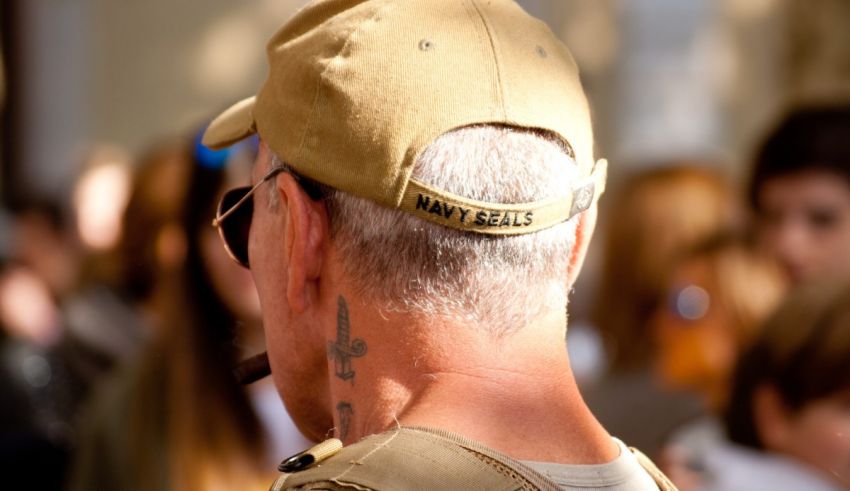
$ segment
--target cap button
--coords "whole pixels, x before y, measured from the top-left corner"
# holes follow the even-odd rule
[[[419,49],[422,51],[429,51],[434,48],[434,44],[431,40],[427,39],[422,39],[419,43]]]

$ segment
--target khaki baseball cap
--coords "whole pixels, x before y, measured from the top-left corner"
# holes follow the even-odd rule
[[[212,148],[222,148],[257,132],[275,154],[302,175],[339,190],[374,201],[383,206],[406,211],[426,220],[458,229],[487,234],[506,235],[528,233],[556,225],[589,208],[603,192],[607,164],[603,159],[594,164],[591,118],[574,58],[544,23],[528,15],[515,2],[508,0],[328,0],[311,2],[286,23],[271,39],[267,48],[270,72],[259,93],[232,106],[210,123],[202,142]],[[506,204],[473,200],[438,189],[410,177],[420,152],[439,136],[451,130],[477,124],[493,124],[551,131],[560,136],[580,167],[583,178],[560,197],[539,202]]]

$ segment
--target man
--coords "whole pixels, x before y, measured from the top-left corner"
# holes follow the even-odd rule
[[[750,201],[756,213],[760,236],[767,249],[774,253],[785,267],[793,280],[798,282],[833,276],[850,277],[850,163],[850,105],[845,105],[800,107],[789,113],[767,137],[758,151],[750,185]]]
[[[204,138],[208,145],[222,148],[256,131],[262,140],[252,186],[225,195],[216,222],[233,257],[251,268],[260,295],[273,378],[290,414],[304,433],[320,441],[332,433],[349,446],[340,451],[332,440],[284,462],[275,489],[586,489],[657,489],[641,460],[664,486],[670,485],[650,463],[609,436],[584,405],[573,378],[564,345],[567,295],[581,267],[596,220],[595,198],[602,192],[606,163],[593,164],[590,115],[574,61],[548,29],[509,0],[327,1],[311,3],[290,20],[269,42],[270,75],[258,95],[235,105],[212,123]]]

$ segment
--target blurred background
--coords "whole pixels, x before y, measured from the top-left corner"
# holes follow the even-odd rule
[[[3,134],[2,187],[4,201],[26,192],[67,193],[85,151],[95,143],[115,144],[137,153],[157,137],[187,130],[230,102],[255,91],[265,76],[263,45],[284,19],[305,2],[294,0],[254,0],[236,3],[223,0],[116,2],[106,0],[4,0],[2,9],[3,75]],[[848,85],[848,4],[842,0],[654,0],[618,1],[524,0],[520,2],[530,13],[544,19],[567,44],[578,61],[593,107],[600,155],[608,156],[615,168],[685,155],[719,158],[732,168],[748,156],[755,138],[791,100],[833,97]]]
[[[26,466],[27,456],[36,455],[57,472],[43,474],[47,486],[61,486],[73,474],[76,489],[87,489],[99,459],[139,445],[113,441],[115,426],[79,423],[138,403],[133,394],[148,394],[147,404],[168,400],[168,379],[207,371],[215,356],[178,363],[194,348],[238,359],[262,350],[250,298],[233,299],[215,288],[243,280],[208,256],[202,265],[187,264],[192,250],[205,251],[205,225],[219,193],[229,184],[242,182],[253,149],[248,146],[222,155],[199,148],[195,135],[221,108],[256,91],[266,75],[264,43],[304,0],[200,0],[124,2],[105,0],[3,0],[0,4],[0,245],[0,323],[9,394],[22,394],[0,414],[6,434],[0,452],[4,467]],[[575,55],[592,108],[598,156],[610,159],[610,181],[593,250],[572,298],[568,347],[580,382],[593,409],[614,434],[658,457],[670,441],[693,441],[693,432],[673,432],[679,424],[723,413],[736,360],[795,278],[752,248],[746,190],[762,141],[793,107],[845,105],[850,97],[850,1],[834,0],[518,0],[526,10],[547,22]],[[686,321],[705,316],[705,298],[733,297],[754,284],[766,295],[757,306],[729,299],[727,312],[737,308],[735,341],[688,339],[729,351],[720,384],[698,386],[682,397],[670,388],[685,386],[646,373],[673,372],[693,351],[661,358],[653,351],[679,341],[657,306],[675,292]],[[245,434],[219,436],[242,457],[264,455],[271,461],[307,441],[292,427],[274,422],[282,407],[270,387],[197,396],[206,402],[228,397],[222,421],[242,420]],[[218,462],[238,460],[213,453],[192,463],[170,462],[201,470],[189,477],[160,473],[155,488],[203,489],[246,472],[265,477],[264,469],[212,470]],[[184,306],[210,301],[202,295],[174,303],[174,289],[188,284],[221,305],[231,326],[221,328],[219,343],[208,347],[189,326],[206,323],[201,315],[174,313]],[[160,437],[150,447],[166,446],[171,437],[200,446],[200,430],[177,438],[159,413],[134,415],[137,430],[151,423]],[[732,260],[742,278],[689,290],[686,285],[701,284]],[[641,256],[633,284],[617,260]],[[622,300],[624,320],[604,314],[598,305]],[[629,421],[615,411],[623,394],[632,394]],[[151,361],[171,358],[175,365],[156,374]],[[259,447],[244,435],[277,434]],[[649,252],[617,248],[644,240]],[[646,219],[658,207],[682,211],[678,216],[658,214]],[[671,397],[665,413],[656,389]],[[128,360],[138,360],[135,367],[114,376]],[[127,464],[113,461],[114,475],[119,477]],[[630,220],[623,210],[650,210]],[[201,192],[210,203],[191,208]],[[103,382],[119,389],[94,391]],[[641,230],[625,230],[637,220]],[[125,450],[126,461],[139,456]]]
[[[598,155],[608,158],[612,166],[611,178],[615,184],[633,170],[683,158],[720,168],[736,180],[743,178],[757,141],[788,107],[801,102],[846,98],[850,88],[850,29],[850,5],[844,0],[640,0],[634,1],[524,0],[519,2],[532,14],[545,20],[570,48],[578,62],[593,111]],[[34,194],[69,200],[75,179],[95,146],[114,145],[128,156],[137,154],[159,138],[188,132],[236,99],[255,92],[265,75],[264,43],[284,19],[305,2],[298,0],[255,0],[237,3],[221,0],[161,1],[120,3],[103,0],[4,0],[1,13],[3,54],[0,199],[8,205]],[[573,315],[584,317],[581,301]],[[593,274],[586,274],[583,281],[593,282]]]

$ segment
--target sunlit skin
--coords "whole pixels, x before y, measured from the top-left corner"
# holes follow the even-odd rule
[[[286,227],[290,225],[287,214],[281,212],[288,204],[284,201],[279,204],[277,212],[269,210],[269,186],[273,190],[279,180],[286,176],[279,175],[253,194],[254,208],[249,244],[249,257],[254,266],[251,270],[259,295],[267,348],[274,381],[288,412],[302,433],[317,442],[333,436],[331,430],[334,426],[332,407],[328,385],[328,366],[326,352],[315,348],[325,344],[323,333],[318,327],[325,321],[298,319],[304,327],[298,329],[286,295],[289,266],[285,252],[292,247],[292,243],[285,241]],[[253,173],[252,183],[258,182],[269,170],[269,153],[266,145],[261,145]]]
[[[673,298],[661,305],[653,318],[653,332],[658,350],[655,368],[656,372],[665,383],[675,388],[691,390],[704,397],[709,406],[719,410],[726,401],[729,379],[739,348],[735,334],[733,320],[724,305],[718,301],[717,287],[710,273],[710,265],[705,261],[695,260],[681,266],[675,275],[669,297],[675,297],[684,286],[698,286],[708,293],[708,307],[703,315],[695,319],[684,318],[675,311]]]
[[[532,325],[502,339],[453,319],[434,320],[377,308],[352,287],[329,235],[328,217],[323,203],[310,200],[290,174],[280,173],[254,194],[254,212],[249,241],[249,256],[261,303],[273,378],[291,416],[305,435],[320,440],[330,436],[342,437],[346,444],[400,425],[437,427],[456,432],[520,459],[583,464],[611,462],[619,453],[618,448],[582,402],[563,347],[565,316],[563,307],[545,313]],[[347,301],[352,337],[364,340],[369,351],[352,363],[357,377],[343,381],[334,374],[334,361],[329,357],[328,345],[337,339],[339,299]],[[580,219],[568,281],[570,286],[579,272],[596,219],[595,207]],[[255,183],[270,169],[269,150],[262,144],[252,178]],[[353,409],[347,431],[341,436],[338,404],[349,403]],[[279,205],[274,210],[269,207],[270,192],[278,193]]]
[[[850,275],[850,182],[845,178],[827,171],[811,170],[769,178],[762,186],[758,196],[760,212],[759,217],[759,226],[761,241],[766,248],[774,252],[795,282],[830,275]]]
[[[0,272],[0,326],[6,329],[6,334],[21,338],[41,346],[47,347],[56,342],[61,335],[58,309],[53,300],[47,286],[36,274],[24,267],[14,267]]]

